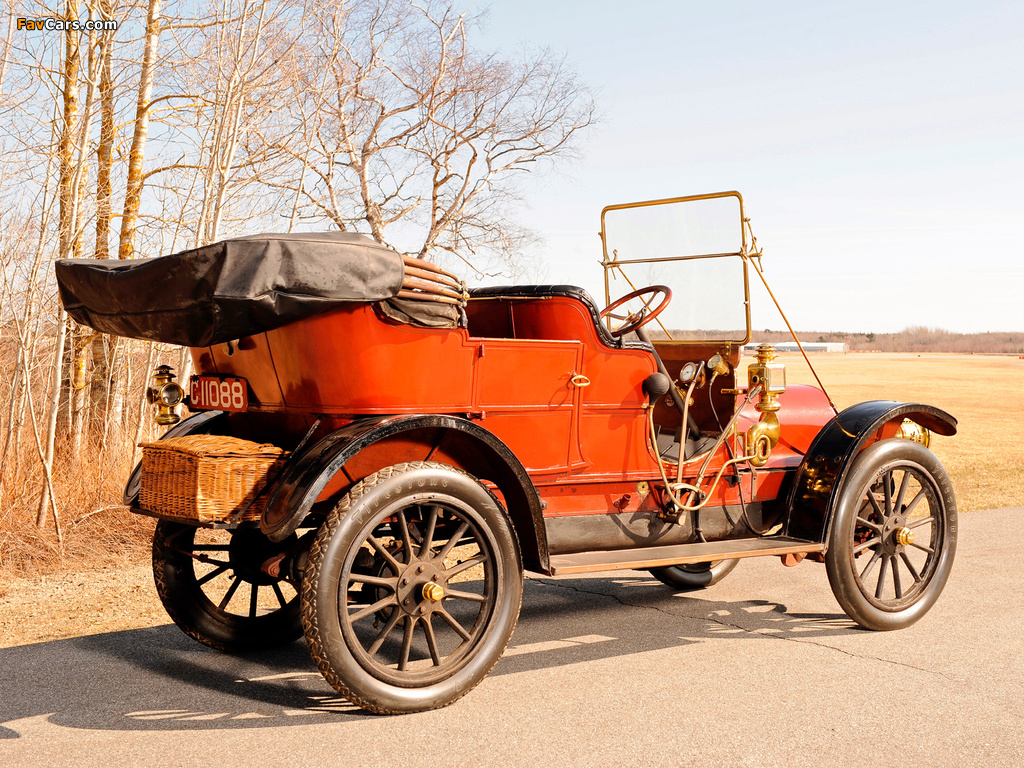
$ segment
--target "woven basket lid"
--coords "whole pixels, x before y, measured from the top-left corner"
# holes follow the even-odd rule
[[[140,443],[140,447],[156,450],[174,451],[200,457],[256,456],[273,457],[287,455],[286,451],[272,444],[262,444],[229,436],[202,434],[200,435],[189,435],[150,442]]]

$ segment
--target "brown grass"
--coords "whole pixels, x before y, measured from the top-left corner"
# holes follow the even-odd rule
[[[958,419],[958,434],[952,437],[933,436],[932,447],[952,478],[960,512],[1024,505],[1024,484],[1021,480],[1024,456],[1024,361],[1018,357],[940,354],[894,354],[873,353],[817,354],[809,357],[837,407],[842,408],[864,400],[887,399],[926,403],[944,409]],[[788,383],[814,384],[814,380],[799,354],[782,354],[779,360],[786,363]],[[746,358],[740,371],[745,374]]]
[[[130,513],[120,502],[122,487],[129,471],[126,462],[97,460],[93,463],[73,465],[63,462],[55,466],[54,479],[63,537],[58,538],[53,523],[52,513],[48,513],[45,528],[39,529],[35,525],[39,480],[29,474],[39,469],[29,461],[23,462],[24,472],[18,467],[5,468],[3,483],[4,508],[0,510],[0,575],[7,577],[36,577],[43,574],[90,568],[116,567],[144,563],[148,558],[154,524],[152,520]]]

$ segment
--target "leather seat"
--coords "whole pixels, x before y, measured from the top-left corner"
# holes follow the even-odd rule
[[[568,297],[581,302],[587,309],[592,319],[600,339],[607,346],[613,348],[636,348],[651,349],[651,345],[639,340],[624,340],[613,336],[600,318],[600,311],[590,294],[582,287],[570,285],[517,285],[515,286],[499,286],[475,288],[470,290],[470,299],[540,299],[554,297]]]

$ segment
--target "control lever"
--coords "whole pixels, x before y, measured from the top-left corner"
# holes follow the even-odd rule
[[[658,370],[672,381],[672,378],[661,358],[646,332],[645,327],[639,327],[633,331],[641,340],[651,345]],[[673,402],[681,415],[688,413],[682,394],[677,387],[673,383],[669,390],[669,394]],[[687,420],[687,427],[692,431],[694,439],[700,438],[701,433],[691,414]]]

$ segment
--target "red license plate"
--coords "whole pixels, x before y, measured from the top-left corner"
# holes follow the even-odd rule
[[[201,410],[246,411],[248,407],[247,388],[246,380],[238,378],[221,378],[205,376],[192,377],[192,387],[189,408]]]

